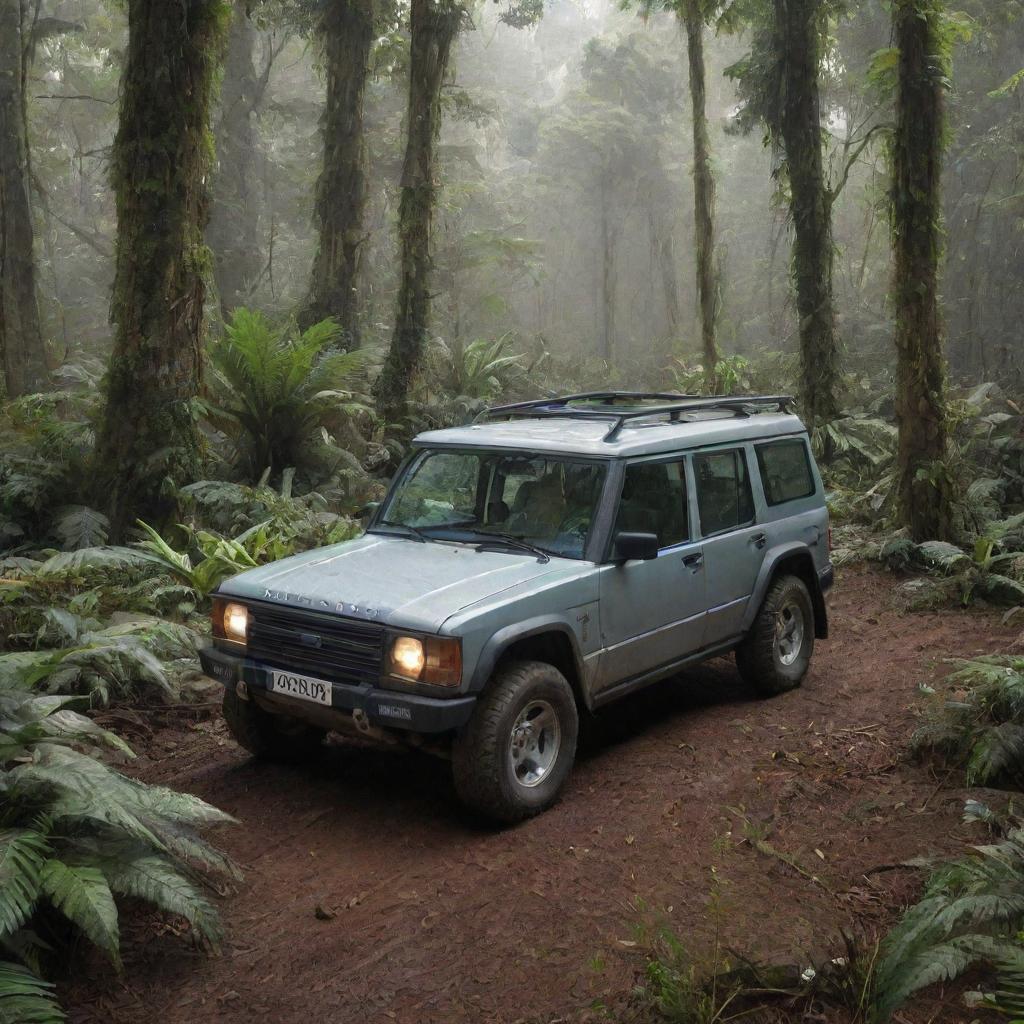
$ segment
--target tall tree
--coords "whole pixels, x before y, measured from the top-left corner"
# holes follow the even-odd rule
[[[236,307],[245,304],[261,269],[258,204],[257,164],[258,154],[256,116],[270,71],[269,61],[262,76],[257,74],[254,56],[258,33],[250,17],[249,0],[234,0],[234,11],[228,37],[221,94],[221,111],[215,134],[217,165],[211,191],[210,219],[206,234],[213,256],[213,270],[222,312],[226,316]]]
[[[389,423],[404,418],[411,379],[420,363],[425,345],[430,316],[431,232],[438,191],[435,175],[435,151],[441,123],[441,92],[452,48],[467,12],[458,0],[412,0],[410,15],[411,36],[406,148],[402,174],[399,219],[401,274],[394,330],[388,356],[374,387],[379,410]]]
[[[119,122],[112,159],[118,221],[116,267],[111,309],[115,335],[106,385],[106,404],[97,439],[98,485],[116,537],[138,518],[161,521],[174,507],[176,487],[197,478],[200,449],[195,403],[201,384],[203,310],[208,251],[202,243],[207,211],[208,140],[211,96],[231,7],[222,0],[181,0],[173,4],[128,0],[129,41],[123,75]]]
[[[45,353],[39,314],[34,255],[34,236],[29,194],[29,160],[25,88],[29,47],[25,0],[0,0],[0,364],[8,398],[41,389],[46,376]]]
[[[322,168],[317,187],[316,216],[319,232],[318,247],[312,270],[309,294],[299,322],[306,326],[332,316],[341,324],[349,347],[359,346],[357,279],[364,232],[363,223],[366,200],[365,153],[363,126],[364,97],[375,33],[375,0],[325,0],[319,16],[318,35],[323,49],[327,80],[325,108],[322,121],[324,145]]]
[[[801,389],[805,414],[813,426],[834,420],[838,413],[837,391],[839,380],[838,356],[833,295],[833,269],[832,202],[823,166],[819,79],[821,65],[824,13],[822,0],[774,0],[773,48],[779,65],[778,128],[785,152],[794,236],[792,259],[801,354]]]
[[[678,14],[686,31],[694,156],[693,164],[696,272],[697,292],[701,321],[702,346],[707,388],[712,394],[716,387],[716,369],[719,358],[716,340],[716,325],[719,303],[719,278],[715,252],[715,185],[706,112],[705,60],[703,39],[704,27],[703,0],[680,0]]]
[[[740,124],[749,129],[758,121],[765,125],[770,142],[781,149],[785,159],[781,170],[788,183],[789,208],[793,226],[792,275],[796,303],[801,361],[801,389],[805,416],[813,426],[833,420],[838,412],[839,358],[833,294],[833,258],[832,209],[834,198],[824,171],[820,84],[828,0],[768,0],[752,6],[755,31],[750,55],[726,71],[738,82],[744,103]],[[741,23],[734,21],[726,27],[739,28]]]
[[[943,92],[946,64],[941,33],[942,0],[896,0],[894,7],[894,34],[898,53],[897,123],[892,145],[892,226],[894,243],[897,371],[896,414],[899,428],[897,493],[900,515],[915,540],[948,539],[952,531],[951,484],[943,466],[948,451],[944,396],[945,382],[937,283],[941,248],[941,168],[944,128]]]

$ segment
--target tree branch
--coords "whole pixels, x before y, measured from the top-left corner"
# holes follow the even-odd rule
[[[853,146],[847,158],[840,178],[836,185],[827,190],[829,204],[832,206],[848,182],[851,171],[861,154],[868,145],[875,134],[881,131],[890,131],[894,126],[890,123],[880,123],[869,129],[857,144]]]

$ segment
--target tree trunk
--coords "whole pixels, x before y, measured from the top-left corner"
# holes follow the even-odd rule
[[[705,64],[703,44],[703,18],[699,0],[682,0],[681,13],[686,33],[692,113],[694,156],[693,172],[694,190],[696,272],[697,294],[701,318],[701,331],[706,387],[710,394],[716,390],[716,369],[719,359],[716,341],[719,284],[715,255],[715,188],[706,111]]]
[[[948,452],[944,394],[945,386],[937,286],[941,241],[940,179],[944,120],[942,82],[945,73],[939,36],[940,3],[936,0],[897,0],[894,10],[894,33],[899,53],[896,133],[893,144],[892,224],[894,242],[897,370],[896,413],[899,430],[897,499],[900,516],[915,540],[949,539],[951,532],[951,484],[943,466]]]
[[[607,363],[611,363],[614,350],[615,314],[614,243],[613,233],[610,222],[610,199],[607,184],[603,182],[601,189],[601,222],[602,276],[601,292],[602,298],[602,343],[600,356]]]
[[[247,303],[250,292],[261,271],[257,169],[257,137],[255,118],[263,89],[253,61],[257,32],[247,12],[247,0],[236,0],[229,35],[221,95],[221,112],[215,135],[218,165],[211,189],[210,222],[205,235],[213,254],[213,268],[221,309],[225,317],[234,309]]]
[[[26,76],[24,26],[25,13],[23,0],[0,0],[0,360],[7,396],[12,398],[41,389],[46,379],[45,352],[39,314],[33,240],[33,228],[29,194],[29,158],[25,93],[24,89]]]
[[[137,517],[160,523],[174,509],[177,487],[197,479],[200,446],[195,404],[201,382],[201,334],[208,252],[202,241],[207,212],[206,171],[211,94],[230,8],[219,0],[179,0],[174,4],[128,0],[129,38],[112,170],[118,221],[116,265],[111,311],[115,339],[107,378],[107,399],[97,441],[99,495],[110,516],[113,536],[119,538]]]
[[[440,94],[453,44],[465,15],[464,7],[449,0],[411,0],[411,49],[406,150],[402,176],[399,221],[401,272],[394,331],[388,357],[374,387],[379,411],[387,422],[394,423],[405,418],[409,387],[423,355],[430,317],[431,231],[438,190],[435,180],[435,150],[441,122]]]
[[[326,105],[323,117],[323,164],[317,188],[316,217],[319,229],[319,245],[312,269],[310,291],[299,322],[304,328],[331,316],[343,327],[349,347],[358,347],[360,334],[358,319],[358,280],[366,195],[363,103],[374,36],[374,0],[329,0],[320,19],[319,32],[324,52],[327,78]]]
[[[795,236],[792,257],[801,354],[802,398],[806,418],[811,426],[829,422],[837,417],[838,358],[833,299],[833,248],[830,197],[823,170],[819,91],[822,27],[821,0],[775,0],[774,48],[780,67],[781,110],[779,127],[785,152],[790,188],[790,206]]]

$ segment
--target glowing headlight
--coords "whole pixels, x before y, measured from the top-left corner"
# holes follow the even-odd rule
[[[242,604],[215,599],[213,609],[213,633],[216,638],[223,639],[242,644],[246,644],[249,618],[247,607]]]
[[[389,671],[392,676],[409,681],[445,686],[457,686],[461,681],[462,668],[461,642],[458,638],[442,637],[423,637],[399,636],[393,639],[389,654]]]

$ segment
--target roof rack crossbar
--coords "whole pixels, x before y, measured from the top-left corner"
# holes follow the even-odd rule
[[[786,395],[740,396],[736,395],[704,396],[658,393],[624,392],[594,392],[537,400],[496,407],[484,411],[476,420],[497,417],[560,417],[589,420],[615,420],[602,439],[608,443],[617,440],[622,429],[632,421],[665,415],[670,423],[678,423],[684,414],[707,410],[729,411],[738,416],[748,416],[762,407],[777,406],[781,412],[788,412],[795,404],[794,397]],[[664,404],[624,410],[615,408],[616,403],[654,400]],[[607,408],[577,408],[571,404],[583,401],[596,403]]]

